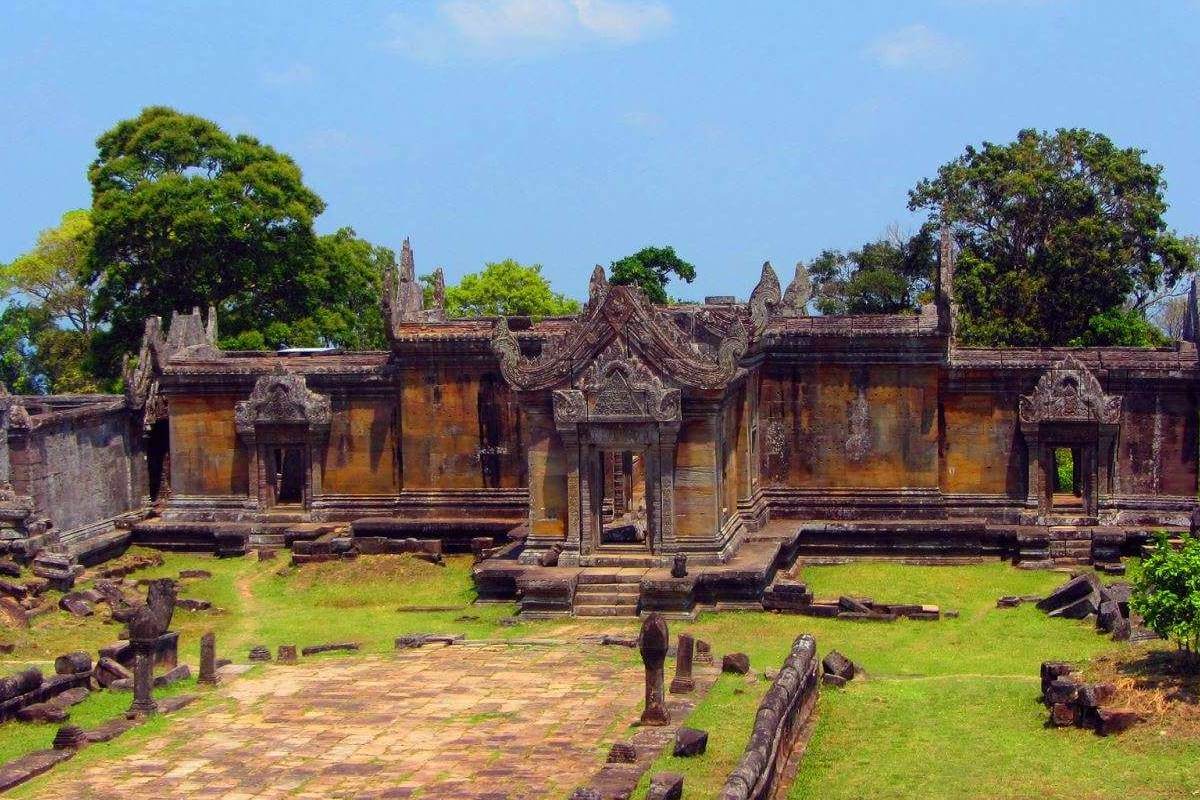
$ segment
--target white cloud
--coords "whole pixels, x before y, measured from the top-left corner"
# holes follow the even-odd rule
[[[965,62],[967,53],[963,45],[935,31],[923,24],[914,24],[890,32],[878,38],[869,46],[868,51],[882,67],[896,69],[913,67],[940,69],[954,66]]]
[[[266,86],[289,86],[308,83],[312,81],[315,74],[314,70],[308,65],[300,63],[294,63],[280,67],[262,69],[259,73],[259,81]]]
[[[397,14],[390,19],[396,31],[391,43],[393,48],[411,56],[427,60],[442,60],[456,56],[504,58],[546,53],[590,42],[629,44],[652,36],[668,28],[673,20],[670,9],[658,0],[440,0],[427,15]]]

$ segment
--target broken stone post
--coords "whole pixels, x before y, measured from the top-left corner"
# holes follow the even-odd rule
[[[639,637],[639,649],[645,669],[645,707],[639,724],[650,726],[664,726],[670,723],[670,714],[665,704],[664,689],[664,664],[669,646],[669,631],[664,618],[656,611],[647,616],[642,625]]]
[[[131,649],[135,656],[134,679],[134,700],[127,715],[132,717],[147,716],[158,710],[152,695],[154,660],[157,640],[167,632],[173,613],[177,592],[177,584],[172,579],[158,579],[150,582],[146,602],[133,605],[123,605],[112,613],[115,618],[127,624]]]
[[[687,576],[687,554],[682,552],[674,555],[672,563],[671,574],[672,578],[682,578]]]
[[[153,698],[152,690],[153,686],[154,648],[154,640],[139,639],[130,642],[135,655],[134,676],[134,699],[129,711],[129,716],[148,716],[154,714],[157,710],[157,705]]]
[[[200,660],[198,682],[205,684],[217,684],[216,668],[215,635],[211,630],[202,635],[200,643]]]
[[[670,692],[674,694],[691,693],[695,688],[695,683],[692,674],[692,670],[694,646],[694,640],[691,634],[679,634],[677,646],[676,667],[675,676],[670,685]]]

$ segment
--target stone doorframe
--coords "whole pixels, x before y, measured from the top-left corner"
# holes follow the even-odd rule
[[[629,450],[644,453],[646,490],[648,555],[665,557],[677,550],[674,503],[675,450],[682,418],[679,389],[667,388],[637,372],[626,362],[614,361],[597,370],[595,390],[562,389],[552,392],[554,424],[563,444],[566,460],[568,507],[567,533],[559,563],[565,566],[584,564],[600,554],[600,513],[597,491],[602,494],[600,460],[604,451]]]
[[[1112,493],[1115,453],[1114,445],[1119,431],[1122,397],[1105,394],[1096,376],[1073,356],[1067,356],[1062,362],[1044,371],[1031,394],[1019,398],[1020,429],[1027,445],[1027,506],[1036,509],[1039,523],[1052,523],[1056,514],[1052,503],[1054,459],[1054,447],[1071,447],[1079,450],[1082,463],[1079,468],[1084,517],[1098,518],[1100,496]]]
[[[268,509],[275,503],[275,488],[268,472],[270,461],[268,451],[273,448],[300,447],[304,462],[304,479],[302,487],[302,505],[307,509],[321,490],[320,462],[329,433],[332,414],[330,398],[309,390],[304,375],[280,371],[258,378],[248,400],[235,404],[235,424],[237,432],[247,448],[250,493],[261,511]]]

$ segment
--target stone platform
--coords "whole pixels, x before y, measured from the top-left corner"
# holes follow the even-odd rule
[[[762,609],[762,595],[778,573],[801,560],[807,563],[835,563],[858,559],[891,559],[923,564],[951,564],[1002,559],[1022,568],[1052,568],[1091,564],[1101,567],[1114,566],[1152,539],[1153,531],[1137,526],[1060,525],[1048,526],[993,525],[977,519],[879,521],[775,520],[748,538],[727,563],[689,566],[686,577],[675,578],[667,568],[646,568],[634,557],[629,566],[567,567],[520,564],[518,548],[509,548],[502,555],[480,562],[472,573],[482,601],[517,601],[521,618],[536,619],[571,616],[592,617],[635,617],[655,610],[670,618],[692,619],[702,609]]]
[[[609,744],[626,736],[625,727],[639,717],[644,675],[634,650],[567,643],[553,646],[515,645],[429,647],[378,658],[335,659],[294,666],[271,665],[262,676],[242,678],[221,691],[230,699],[173,722],[126,757],[101,760],[62,774],[40,787],[36,798],[82,797],[117,800],[144,798],[388,798],[457,799],[566,797],[580,781],[601,769]]]

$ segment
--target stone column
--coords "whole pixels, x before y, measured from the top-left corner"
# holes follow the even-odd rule
[[[153,684],[153,662],[154,640],[131,640],[131,647],[134,652],[135,659],[134,672],[134,700],[127,714],[132,717],[149,716],[157,712],[157,705],[153,698],[152,692]]]
[[[201,636],[200,647],[200,660],[198,682],[205,684],[217,684],[216,668],[215,635],[211,630]]]
[[[653,726],[664,726],[670,724],[670,714],[665,704],[664,687],[664,664],[669,645],[669,632],[666,622],[660,614],[653,612],[643,621],[639,638],[639,649],[645,669],[645,707],[640,720],[640,725]]]
[[[692,670],[694,646],[694,638],[689,634],[680,634],[678,638],[675,676],[670,685],[670,692],[674,694],[691,693],[695,688],[695,683],[692,674]]]

